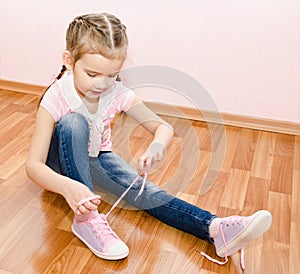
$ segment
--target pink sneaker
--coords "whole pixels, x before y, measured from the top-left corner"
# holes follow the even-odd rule
[[[245,269],[244,256],[244,252],[243,247],[249,242],[259,237],[270,228],[272,221],[272,216],[270,212],[265,210],[260,210],[250,216],[246,217],[236,216],[232,216],[225,218],[220,218],[219,228],[217,234],[213,236],[216,252],[219,257],[225,257],[225,262],[220,262],[211,258],[201,251],[201,254],[212,261],[220,264],[224,264],[228,262],[228,256],[233,254],[240,250],[242,251],[241,258],[241,264],[243,269]]]
[[[140,176],[138,175],[131,184],[121,196],[114,204],[111,208],[108,213],[104,214],[99,214],[98,211],[93,211],[90,215],[87,221],[79,221],[75,219],[72,226],[72,230],[73,234],[79,238],[82,242],[86,244],[89,249],[97,256],[104,259],[111,260],[117,260],[122,259],[128,256],[129,252],[129,248],[113,231],[107,222],[107,218],[114,209],[128,192],[133,185],[138,182]],[[78,203],[78,207],[86,202],[96,198],[100,198],[99,194],[94,196],[88,197],[82,200]],[[136,199],[140,196],[146,184],[147,174],[145,174],[142,184],[141,189]]]
[[[99,211],[93,211],[90,215],[87,221],[81,222],[74,219],[72,227],[72,231],[74,235],[78,237],[95,255],[103,259],[110,260],[118,260],[127,257],[129,253],[129,249],[125,243],[115,234],[109,225],[106,219],[106,215],[97,213]]]

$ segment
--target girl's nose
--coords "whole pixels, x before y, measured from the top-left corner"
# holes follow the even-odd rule
[[[104,76],[100,78],[96,83],[95,88],[101,89],[105,90],[103,89],[107,89],[109,88],[114,84],[115,80],[116,77],[112,77]]]
[[[96,82],[95,87],[101,89],[106,89],[109,85],[108,77],[102,77]]]

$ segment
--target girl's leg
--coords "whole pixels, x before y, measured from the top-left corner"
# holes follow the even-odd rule
[[[237,218],[236,216],[220,219],[210,213],[174,197],[168,194],[157,186],[148,181],[144,191],[140,197],[134,201],[139,191],[139,186],[134,186],[125,197],[126,201],[140,209],[144,210],[167,224],[192,234],[207,241],[212,242],[209,231],[213,219],[217,229],[213,237],[215,242],[216,250],[219,256],[225,256],[227,262],[227,256],[240,249],[248,242],[262,234],[270,227],[272,220],[271,214],[266,211],[259,211],[249,217]],[[92,181],[102,187],[119,196],[125,191],[137,175],[136,171],[120,158],[112,153],[101,153],[98,158],[89,158],[88,152],[89,129],[86,119],[80,114],[73,113],[63,117],[58,123],[53,135],[48,157],[47,164],[57,172],[65,175],[84,184],[93,191]],[[74,234],[82,240],[97,256],[108,259],[121,259],[128,255],[128,248],[116,235],[110,228],[104,216],[95,212],[84,222],[74,221],[72,228]],[[97,222],[96,226],[99,231],[104,229],[110,236],[110,241],[100,240],[96,237],[94,232],[90,230],[92,222]],[[225,235],[228,246],[221,235]],[[234,225],[228,226],[229,221]]]
[[[140,196],[135,200],[140,188],[138,184],[134,185],[132,188],[124,198],[124,200],[133,205],[139,209],[144,210],[161,221],[171,226],[194,235],[209,242],[212,242],[209,232],[209,227],[211,222],[216,216],[207,211],[201,209],[184,201],[170,195],[160,188],[148,180],[145,188],[141,196]],[[94,183],[111,192],[118,196],[122,194],[136,177],[137,175],[136,171],[118,156],[112,153],[101,153],[98,158],[99,159],[93,158],[90,162],[92,179]]]
[[[228,256],[242,249],[241,261],[242,267],[245,268],[243,247],[249,242],[255,239],[268,230],[272,222],[272,216],[269,212],[264,210],[258,211],[247,217],[235,216],[231,216],[224,218],[219,218],[209,212],[187,203],[168,194],[157,186],[148,181],[141,196],[135,199],[139,191],[139,187],[134,185],[123,199],[129,203],[145,211],[167,224],[194,235],[215,245],[217,255],[221,257],[225,257],[225,261],[221,262],[211,258],[202,252],[200,253],[209,259],[219,264],[224,264],[228,262]],[[129,165],[116,155],[112,153],[99,154],[98,159],[91,159],[91,171],[93,182],[110,191],[119,196],[124,192],[136,177],[137,173]]]
[[[88,151],[89,129],[86,119],[81,115],[77,113],[71,113],[63,117],[58,123],[54,132],[48,156],[47,163],[53,170],[68,177],[83,183],[93,191],[93,186],[91,182]],[[85,243],[96,256],[109,260],[115,260],[127,257],[129,250],[126,244],[120,240],[116,234],[111,229],[105,218],[96,211],[92,211],[79,218],[75,218],[72,227],[72,232],[84,243]]]
[[[90,169],[88,151],[89,129],[86,119],[81,115],[77,113],[71,113],[63,117],[58,123],[54,132],[47,161],[48,165],[57,172],[65,175],[86,185],[93,191],[91,175],[92,174],[94,183],[99,185],[116,195],[120,196],[128,187],[137,175],[136,171],[118,156],[112,153],[101,153],[98,158],[90,158],[91,170]],[[132,190],[124,197],[126,201],[140,209],[145,210],[150,214],[167,224],[180,229],[208,241],[212,241],[209,235],[209,226],[211,221],[215,216],[208,212],[187,203],[168,194],[164,191],[154,184],[148,181],[142,195],[135,201],[137,195],[139,190],[139,186],[134,186]]]
[[[90,173],[88,151],[89,129],[88,124],[85,118],[81,115],[77,113],[72,113],[62,117],[58,123],[53,134],[46,164],[55,171],[60,174],[62,174],[70,178],[78,181],[86,185],[92,192],[94,188],[92,184]]]

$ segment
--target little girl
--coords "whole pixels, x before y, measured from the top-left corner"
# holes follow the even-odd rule
[[[99,214],[97,209],[100,202],[100,196],[94,194],[93,184],[96,184],[116,195],[121,197],[112,208],[123,198],[138,209],[144,210],[154,217],[169,225],[194,235],[215,245],[217,255],[226,258],[224,262],[214,261],[224,265],[228,256],[242,249],[246,243],[258,237],[268,230],[272,221],[271,214],[263,209],[248,217],[240,217],[236,216],[221,218],[186,202],[170,195],[151,182],[146,180],[147,174],[153,162],[161,160],[167,147],[173,136],[173,130],[171,126],[147,108],[131,89],[126,88],[118,79],[118,75],[126,58],[128,42],[125,27],[117,17],[103,12],[102,14],[89,14],[77,17],[70,23],[66,35],[66,49],[63,53],[63,67],[61,73],[44,94],[37,112],[35,130],[30,148],[26,165],[27,174],[35,183],[48,190],[62,195],[74,212],[73,233],[98,257],[109,260],[118,260],[128,256],[129,250],[127,246],[110,227],[107,221],[108,214]],[[138,161],[137,172],[117,155],[111,152],[111,131],[110,124],[115,115],[121,112],[125,112],[153,134],[153,140]],[[142,183],[142,188],[133,185],[137,182]]]

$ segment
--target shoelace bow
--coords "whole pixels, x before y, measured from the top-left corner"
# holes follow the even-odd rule
[[[197,250],[196,251],[200,252],[201,255],[205,257],[209,260],[220,265],[223,265],[227,263],[228,261],[228,248],[224,233],[223,228],[223,223],[220,224],[220,229],[223,241],[225,248],[225,261],[223,262],[220,261],[211,257],[204,252]],[[238,224],[242,221],[244,220],[244,219],[238,216],[231,216],[233,217],[229,217],[227,221],[226,219],[226,224],[224,225],[236,224],[234,223]],[[241,266],[244,271],[245,269],[244,250],[243,246],[240,251],[241,251],[241,257],[240,262],[241,260]]]

